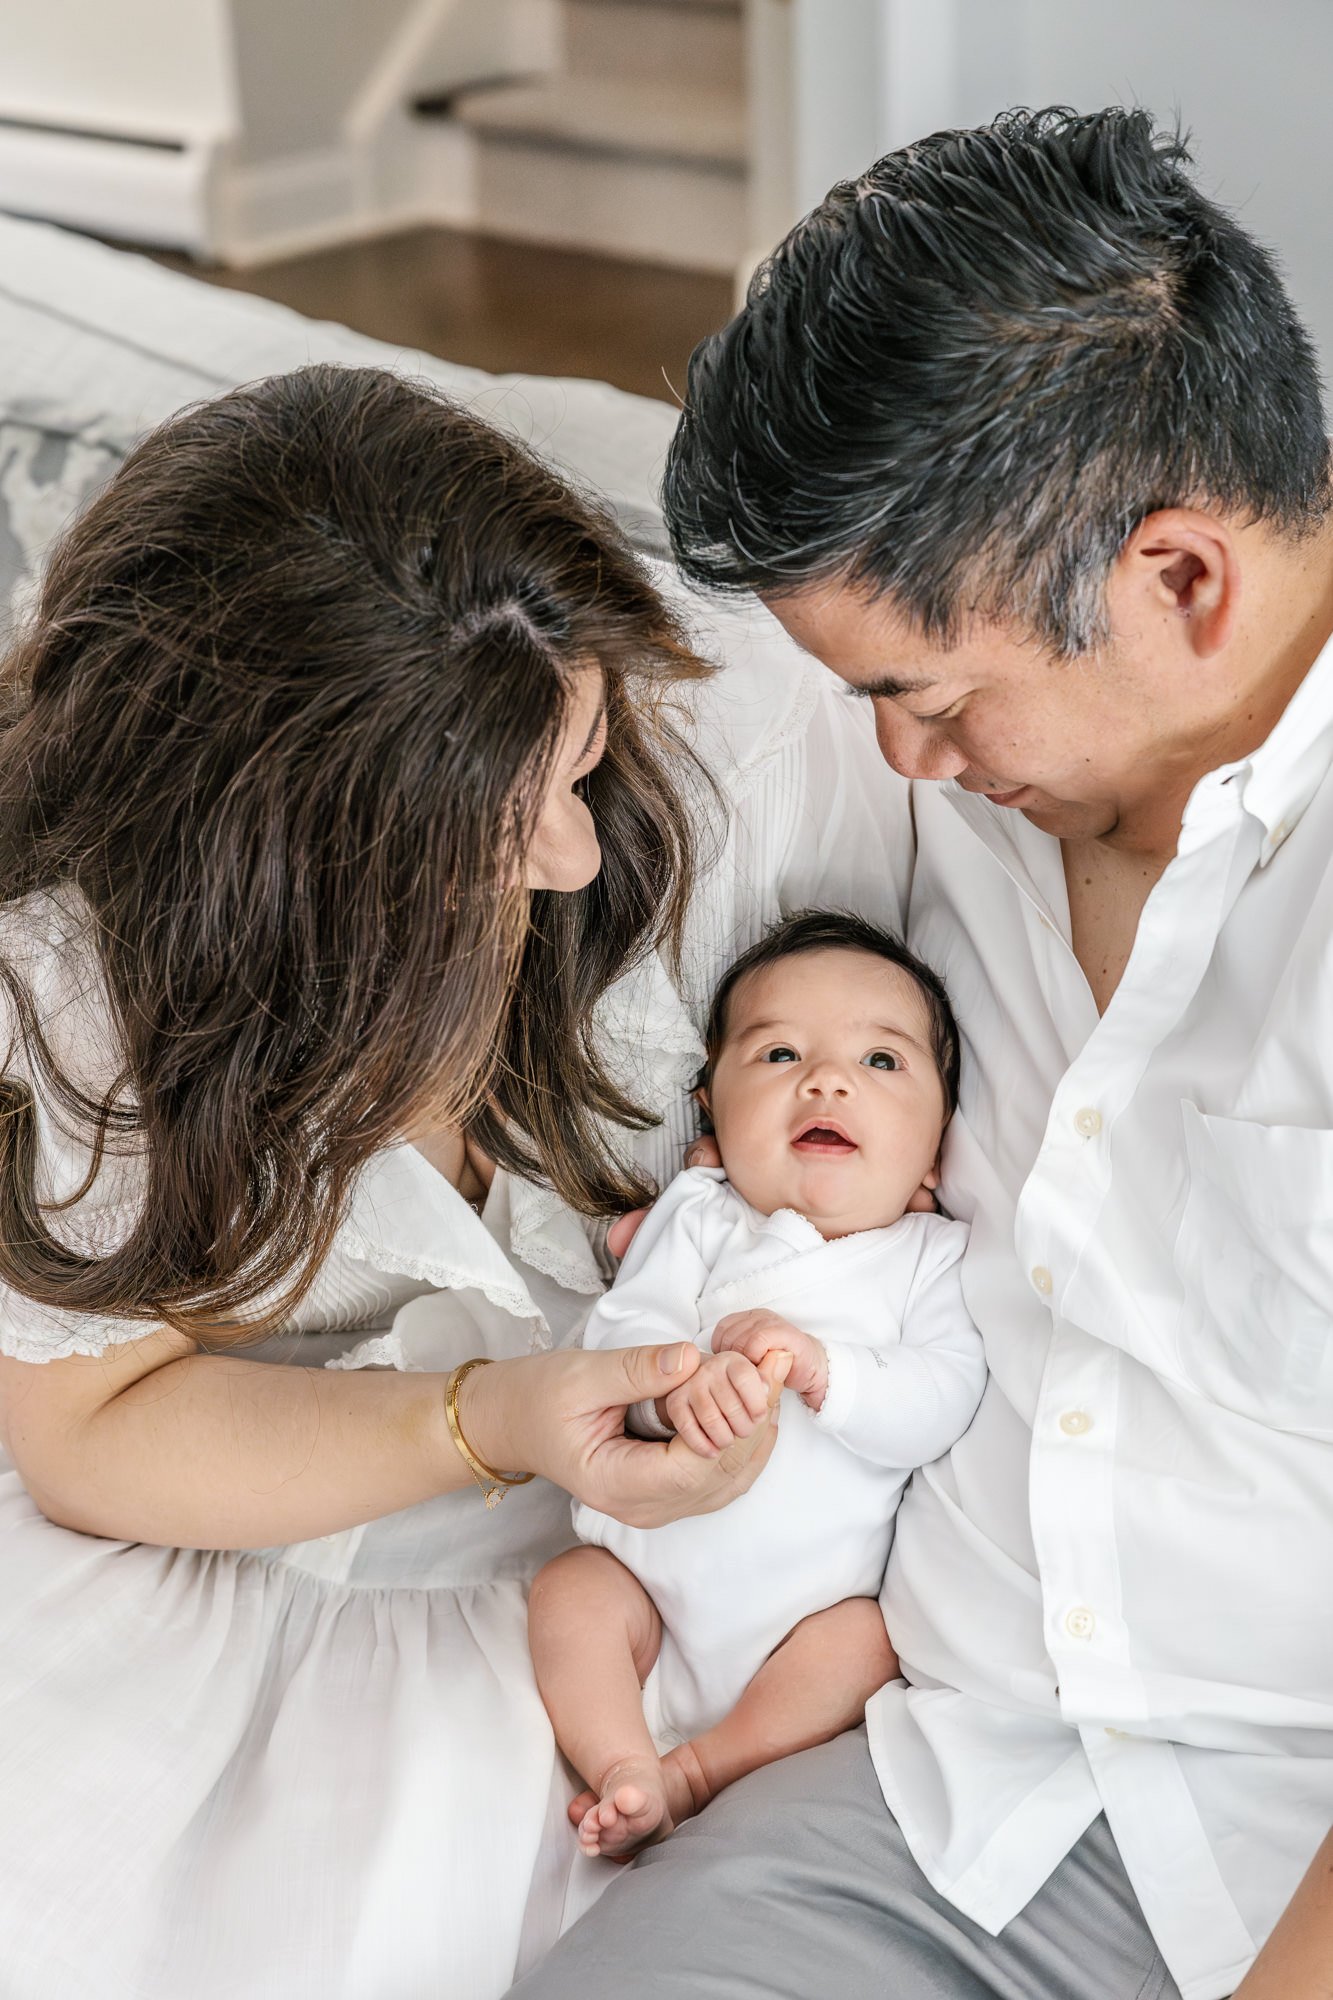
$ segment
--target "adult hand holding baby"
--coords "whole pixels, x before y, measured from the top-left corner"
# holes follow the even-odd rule
[[[663,1445],[626,1436],[623,1423],[628,1405],[671,1397],[707,1362],[689,1341],[667,1345],[598,1350],[563,1350],[476,1369],[461,1387],[460,1416],[466,1437],[486,1464],[517,1463],[541,1474],[587,1505],[633,1527],[646,1528],[725,1507],[756,1480],[777,1436],[772,1411],[782,1384],[777,1381],[748,1433],[723,1454],[702,1456],[680,1436]]]
[[[733,1447],[747,1445],[757,1427],[767,1423],[770,1430],[793,1361],[790,1352],[771,1351],[754,1358],[741,1352],[704,1355],[687,1380],[659,1401],[659,1414],[689,1448],[704,1458],[727,1459],[728,1469],[748,1462],[748,1451],[733,1459],[727,1456]]]

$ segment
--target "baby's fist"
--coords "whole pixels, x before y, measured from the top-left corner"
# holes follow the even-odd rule
[[[679,1436],[698,1454],[713,1460],[734,1441],[748,1437],[770,1407],[769,1385],[755,1363],[740,1353],[706,1355],[689,1380],[669,1393],[660,1406]]]
[[[716,1354],[741,1353],[757,1367],[768,1353],[777,1351],[789,1353],[793,1358],[786,1382],[814,1412],[822,1406],[828,1383],[828,1360],[823,1344],[768,1309],[754,1309],[726,1316],[716,1325],[711,1342]]]

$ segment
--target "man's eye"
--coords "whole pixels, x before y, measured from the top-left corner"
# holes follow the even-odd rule
[[[899,1070],[902,1066],[899,1058],[892,1052],[884,1050],[878,1050],[868,1053],[862,1060],[864,1065],[886,1071]]]
[[[960,697],[952,703],[939,710],[924,714],[916,714],[915,719],[922,722],[933,723],[955,718],[964,706],[965,697]]]
[[[780,1045],[765,1052],[763,1060],[770,1063],[784,1063],[798,1061],[799,1057],[794,1049],[785,1045]]]

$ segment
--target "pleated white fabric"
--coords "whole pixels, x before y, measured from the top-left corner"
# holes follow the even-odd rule
[[[494,1514],[469,1490],[302,1547],[234,1554],[183,1551],[97,1540],[50,1524],[0,1455],[0,2000],[495,2000],[606,1878],[578,1857],[562,1813],[570,1790],[532,1679],[525,1634],[526,1583],[542,1559],[571,1540],[568,1498],[541,1483],[512,1492]],[[864,707],[847,701],[750,606],[704,630],[729,667],[697,699],[697,736],[734,812],[693,917],[682,995],[654,959],[608,996],[602,1024],[617,1063],[664,1123],[633,1146],[661,1180],[674,1173],[691,1126],[686,1094],[701,1055],[698,1021],[719,968],[785,906],[822,899],[894,919],[910,859],[900,794],[885,786]],[[266,1350],[271,1360],[438,1369],[472,1353],[508,1354],[575,1337],[604,1280],[587,1230],[548,1194],[499,1177],[482,1220],[407,1146],[376,1161],[298,1334]],[[96,1349],[135,1330],[32,1311],[0,1297],[0,1342],[27,1360]],[[884,803],[877,822],[864,809],[871,785]]]

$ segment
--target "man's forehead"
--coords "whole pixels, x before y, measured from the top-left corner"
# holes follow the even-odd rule
[[[886,698],[920,693],[936,684],[938,674],[932,661],[921,657],[931,650],[886,598],[870,598],[846,584],[823,583],[788,594],[767,596],[766,604],[799,647],[861,691]]]
[[[765,596],[764,602],[798,646],[862,694],[885,699],[915,697],[943,688],[956,689],[961,679],[1008,679],[1015,671],[1028,672],[1041,658],[1041,648],[1027,632],[1000,622],[975,618],[949,646],[925,637],[886,596],[873,596],[845,582],[810,584],[799,591]]]

